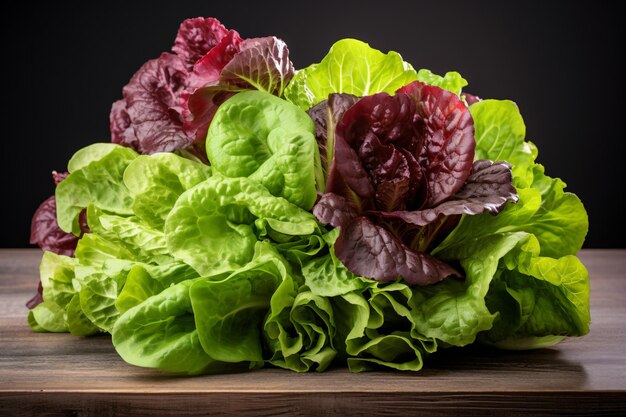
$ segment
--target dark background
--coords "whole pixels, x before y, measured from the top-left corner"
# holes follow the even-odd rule
[[[95,141],[109,141],[108,118],[111,103],[121,97],[121,89],[144,62],[171,48],[179,23],[187,17],[213,16],[245,37],[275,35],[284,39],[290,47],[292,60],[298,69],[320,60],[335,40],[354,36],[383,51],[396,50],[417,68],[428,68],[438,73],[456,69],[471,83],[466,90],[486,98],[510,98],[518,103],[527,125],[527,137],[536,143],[540,151],[538,161],[546,166],[548,175],[562,177],[587,206],[591,225],[585,247],[624,247],[626,240],[624,199],[625,145],[624,123],[625,71],[617,62],[624,53],[624,21],[616,7],[599,2],[575,4],[560,1],[522,2],[447,1],[431,2],[382,0],[377,2],[271,1],[168,1],[61,4],[55,1],[39,6],[23,1],[16,12],[2,14],[3,56],[2,60],[1,219],[0,247],[28,247],[30,217],[39,204],[55,191],[49,171],[63,170],[74,151]]]

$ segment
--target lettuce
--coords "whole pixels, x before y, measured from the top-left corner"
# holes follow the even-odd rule
[[[250,369],[271,365],[299,372],[322,371],[340,363],[357,372],[380,368],[419,371],[430,355],[446,347],[482,343],[511,350],[544,347],[568,337],[586,334],[589,329],[589,276],[577,256],[589,225],[582,202],[535,162],[538,148],[525,140],[525,127],[516,105],[511,101],[483,100],[462,91],[468,82],[454,71],[441,76],[424,69],[417,72],[395,52],[383,53],[351,38],[337,42],[323,60],[295,73],[285,43],[276,37],[244,39],[212,18],[195,18],[182,23],[171,52],[145,64],[124,89],[124,99],[114,104],[111,116],[112,143],[91,145],[78,151],[69,162],[67,174],[55,174],[56,194],[39,208],[33,220],[32,239],[46,249],[40,267],[40,291],[29,303],[28,323],[35,332],[69,332],[80,337],[107,331],[118,354],[130,364],[188,375]]]
[[[393,93],[399,88],[417,79],[417,72],[396,52],[392,51],[387,54],[372,48],[366,43],[353,39],[344,39],[335,43],[322,61],[297,72],[288,86],[284,94],[286,99],[306,110],[328,98],[329,94],[336,93],[346,93],[358,96],[364,96],[382,92]]]

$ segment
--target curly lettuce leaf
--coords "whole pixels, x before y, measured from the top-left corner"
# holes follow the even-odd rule
[[[178,30],[172,50],[184,61],[190,70],[196,62],[204,56],[223,40],[222,39],[228,35],[227,29],[215,18],[210,18],[196,17],[198,18],[187,19],[182,22]]]
[[[316,294],[310,291],[298,291],[299,283],[292,277],[287,277],[276,290],[272,296],[270,304],[270,311],[264,323],[264,335],[272,355],[269,361],[273,365],[299,372],[306,372],[313,369],[319,372],[323,371],[331,364],[337,353],[333,345],[333,338],[335,333],[332,303],[330,299]]]
[[[123,99],[116,101],[112,106],[110,116],[111,142],[131,148],[140,153],[168,152],[188,147],[193,144],[195,138],[184,131],[183,126],[183,120],[179,106],[179,101],[187,89],[188,70],[184,61],[176,55],[164,52],[160,57],[146,62],[133,76],[129,82],[123,89]]]
[[[318,226],[312,215],[282,198],[276,197],[261,185],[247,178],[230,178],[214,176],[182,194],[167,218],[165,226],[168,248],[173,256],[190,265],[202,275],[206,275],[235,270],[247,264],[253,257],[255,243],[257,242],[256,223],[265,222],[269,228],[279,233],[292,236],[306,236],[316,231]]]
[[[222,279],[199,280],[190,287],[190,295],[200,342],[207,353],[214,359],[228,363],[249,362],[251,367],[262,366],[263,361],[262,324],[265,315],[269,309],[272,296],[281,282],[292,274],[290,266],[275,250],[269,242],[257,242],[255,249],[255,256],[248,264]]]
[[[208,178],[212,171],[207,165],[186,159],[172,153],[158,153],[149,156],[145,155],[139,156],[128,165],[123,176],[124,183],[133,199],[132,210],[140,219],[156,229],[162,229],[166,218],[178,198],[182,193]],[[159,204],[154,204],[156,199]]]
[[[469,108],[474,122],[476,145],[476,159],[489,159],[497,161],[506,161],[511,164],[514,180],[514,185],[520,187],[529,187],[533,180],[532,168],[537,154],[537,148],[530,142],[525,141],[526,129],[524,122],[517,106],[514,102],[507,100],[497,100],[489,99],[472,104]]]
[[[358,96],[365,96],[382,92],[393,93],[399,88],[417,79],[417,73],[397,52],[391,51],[385,54],[380,51],[370,47],[367,43],[353,39],[344,39],[335,43],[320,63],[314,64],[297,72],[285,91],[285,98],[291,102],[306,110],[327,99],[330,94],[337,93],[346,93]]]
[[[86,147],[78,151],[72,158],[68,164],[69,176],[56,187],[57,220],[60,228],[67,232],[71,232],[78,236],[81,232],[79,221],[79,214],[91,204],[109,212],[124,215],[133,214],[132,207],[132,198],[123,182],[124,171],[130,163],[139,155],[132,150],[114,144],[98,143]]]
[[[289,103],[270,94],[258,91],[249,91],[240,93],[226,101],[217,112],[207,134],[207,154],[214,171],[228,177],[247,177],[265,186],[271,193],[307,210],[313,206],[316,198],[316,163],[317,147],[315,143],[313,123],[306,113]]]
[[[164,371],[191,374],[199,374],[207,371],[215,362],[204,350],[201,345],[196,327],[189,289],[197,280],[188,280],[172,286],[153,296],[122,314],[116,322],[112,332],[112,341],[118,354],[127,362],[133,365],[160,369]]]
[[[340,353],[347,361],[350,371],[357,372],[371,370],[377,367],[384,367],[400,370],[409,370],[416,371],[422,369],[424,356],[436,350],[437,344],[433,339],[420,334],[416,329],[415,320],[411,313],[409,303],[413,296],[411,290],[407,285],[398,282],[390,284],[378,284],[364,292],[352,292],[333,299],[334,315],[337,331],[335,342]]]

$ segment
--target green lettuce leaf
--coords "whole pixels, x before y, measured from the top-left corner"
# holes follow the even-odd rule
[[[87,317],[82,309],[80,302],[80,294],[75,294],[66,308],[66,325],[68,330],[72,335],[79,336],[87,336],[99,333],[101,331],[99,327],[92,323],[92,321]]]
[[[273,196],[261,185],[247,178],[227,178],[219,176],[214,176],[182,194],[166,220],[165,229],[170,253],[178,259],[192,266],[201,275],[213,275],[221,272],[237,270],[247,264],[253,257],[255,244],[257,241],[255,221],[263,219],[272,230],[286,235],[305,236],[314,233],[318,227],[313,215],[290,203],[285,199]]]
[[[297,71],[285,91],[285,98],[305,111],[329,97],[331,93],[346,93],[358,96],[365,96],[383,92],[393,94],[398,89],[416,80],[417,74],[410,64],[406,63],[398,53],[393,51],[385,54],[380,51],[370,47],[367,43],[353,39],[344,39],[335,43],[320,63],[314,64],[304,69]]]
[[[156,229],[162,230],[167,216],[173,207],[179,196],[185,191],[210,177],[211,169],[207,165],[189,160],[172,153],[158,153],[151,155],[141,155],[132,161],[125,170],[123,178],[124,183],[133,199],[132,210],[142,221]]]
[[[257,242],[255,250],[255,257],[246,265],[221,280],[207,279],[196,281],[190,288],[191,301],[194,312],[199,339],[205,351],[214,359],[225,362],[249,362],[251,367],[258,367],[263,365],[262,321],[269,308],[272,295],[283,280],[292,274],[291,269],[284,259],[276,252],[268,242]]]
[[[312,369],[322,372],[331,364],[337,353],[333,345],[333,339],[335,332],[332,305],[329,298],[320,296],[308,291],[299,292],[300,284],[292,277],[286,277],[271,297],[271,308],[264,325],[264,332],[266,340],[272,355],[269,361],[273,365],[299,372],[306,372]]]
[[[165,264],[170,263],[174,260],[169,254],[167,247],[167,240],[164,233],[146,224],[136,216],[123,216],[108,214],[98,209],[94,205],[90,205],[87,211],[88,224],[91,232],[103,238],[124,248],[131,254],[133,258],[147,263],[152,263]]]
[[[427,69],[420,69],[417,74],[417,80],[427,84],[436,86],[448,91],[452,92],[455,94],[460,95],[463,87],[467,86],[468,82],[457,72],[447,72],[443,77],[434,73]],[[482,159],[481,157],[476,159]]]
[[[133,365],[160,369],[164,371],[191,374],[198,374],[208,371],[215,362],[204,350],[200,342],[194,318],[189,289],[197,280],[188,280],[170,287],[160,293],[149,298],[140,304],[132,308],[119,317],[112,331],[112,341],[119,355],[127,362]]]
[[[170,286],[184,281],[198,277],[197,272],[187,265],[182,263],[176,263],[158,266],[139,263],[136,263],[129,271],[124,285],[115,302],[115,306],[120,313],[123,313],[154,295],[158,294]]]
[[[73,233],[78,236],[81,232],[78,220],[80,212],[91,204],[109,212],[124,215],[132,214],[132,198],[123,182],[125,168],[139,155],[131,149],[113,144],[103,143],[97,143],[79,150],[74,156],[68,165],[70,175],[56,187],[57,220],[60,228],[67,233]]]
[[[28,318],[29,325],[34,332],[54,332],[59,333],[68,331],[66,323],[66,313],[64,308],[51,301],[44,301],[29,311]]]
[[[507,339],[550,336],[550,335],[577,336],[586,334],[589,330],[590,315],[589,310],[589,282],[587,270],[575,256],[569,255],[557,259],[541,256],[539,242],[532,234],[504,257],[505,268],[499,278],[501,284],[517,305],[517,313],[507,317],[505,311],[500,315],[499,322],[485,337],[488,341],[492,332],[500,335],[496,340],[501,340],[503,333],[502,326],[506,327]]]
[[[409,287],[401,283],[391,283],[364,293],[352,292],[333,299],[334,315],[337,333],[335,343],[342,357],[346,359],[350,371],[357,372],[372,370],[376,367],[386,367],[398,370],[420,370],[423,365],[423,358],[428,351],[434,350],[435,345],[425,337],[421,340],[415,336],[413,319],[407,306],[411,295]]]
[[[336,256],[334,250],[334,244],[339,234],[339,230],[337,227],[323,237],[329,246],[328,254],[321,256],[317,256],[302,263],[302,274],[304,277],[306,286],[317,296],[330,297],[341,295],[357,290],[365,288],[373,282],[357,276],[346,268]]]
[[[532,170],[537,153],[537,148],[530,142],[525,142],[526,128],[524,122],[517,106],[514,102],[507,100],[496,100],[490,99],[475,103],[469,107],[474,123],[476,144],[475,159],[488,159],[496,161],[505,160],[511,164],[515,187],[528,187],[532,184],[533,178]]]
[[[313,122],[306,113],[293,104],[267,93],[259,91],[249,91],[237,94],[221,105],[211,123],[207,137],[207,154],[214,170],[228,177],[247,177],[264,186],[275,196],[283,197],[292,203],[307,210],[311,209],[316,199],[316,177],[322,174],[319,162],[319,153],[314,134]]]

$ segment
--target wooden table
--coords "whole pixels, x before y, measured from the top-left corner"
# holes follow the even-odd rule
[[[589,336],[568,340],[553,348],[527,352],[504,352],[475,347],[447,351],[427,360],[425,369],[419,373],[379,372],[352,374],[341,368],[323,373],[298,374],[280,369],[267,369],[246,373],[188,378],[173,377],[128,365],[117,356],[107,336],[80,338],[64,334],[32,334],[27,325],[25,303],[37,286],[37,267],[41,253],[36,250],[0,250],[0,415],[92,416],[197,415],[359,415],[384,414],[388,416],[484,415],[626,415],[626,250],[584,250],[580,256],[590,271],[592,326]]]

